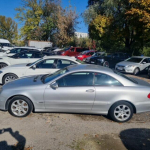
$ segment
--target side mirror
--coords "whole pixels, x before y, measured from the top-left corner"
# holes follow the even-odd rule
[[[50,85],[52,89],[57,89],[58,88],[58,84],[55,82],[54,82]]]
[[[146,64],[146,62],[141,63],[144,64]]]
[[[33,65],[32,68],[33,69],[35,70],[36,69],[36,65]]]

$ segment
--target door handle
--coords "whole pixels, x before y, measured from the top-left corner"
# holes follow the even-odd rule
[[[85,91],[87,92],[92,92],[96,91],[92,89],[88,89],[88,90]]]

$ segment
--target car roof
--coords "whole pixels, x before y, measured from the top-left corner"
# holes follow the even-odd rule
[[[150,57],[146,56],[133,56],[131,57],[138,58],[150,58]]]
[[[43,59],[53,58],[57,58],[60,59],[58,58],[65,59],[76,60],[76,58],[74,57],[66,56],[56,55],[52,55],[50,56],[44,56]]]
[[[80,65],[75,64],[77,65],[72,65],[67,67],[68,70],[71,71],[95,71],[93,72],[97,71],[101,71],[104,72],[113,73],[113,70],[109,68],[97,65],[85,64],[78,64]]]

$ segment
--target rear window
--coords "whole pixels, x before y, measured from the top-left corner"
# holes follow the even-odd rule
[[[133,79],[130,78],[121,73],[116,71],[115,69],[114,72],[115,73],[120,76],[136,84],[138,84],[138,82]]]

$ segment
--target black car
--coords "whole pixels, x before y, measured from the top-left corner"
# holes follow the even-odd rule
[[[99,52],[95,53],[92,57],[88,57],[85,61],[87,63],[99,65],[105,66],[106,67],[115,68],[115,65],[119,62],[124,60],[130,57],[130,55],[126,53],[119,52],[115,53],[105,56],[105,53],[103,52]]]
[[[45,52],[34,50],[27,50],[16,54],[12,56],[8,56],[8,57],[15,58],[41,58],[45,56],[50,56],[51,54],[47,52]]]

